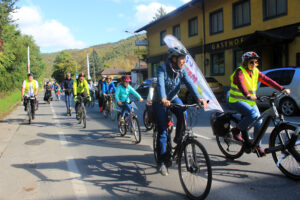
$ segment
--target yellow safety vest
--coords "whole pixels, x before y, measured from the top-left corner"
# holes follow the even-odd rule
[[[89,95],[90,95],[89,88],[88,84],[86,80],[83,80],[83,82],[80,82],[80,81],[77,83],[78,80],[74,80],[73,85],[73,91],[74,95],[77,95],[79,93],[83,93],[85,89],[87,93]]]
[[[230,78],[231,80],[231,86],[230,90],[229,101],[230,103],[234,103],[240,101],[244,101],[248,103],[248,104],[252,106],[256,105],[256,102],[252,100],[247,99],[239,89],[238,86],[233,83],[234,77],[236,73],[236,72],[239,68],[243,73],[245,84],[245,85],[247,89],[250,93],[252,95],[256,94],[257,86],[259,75],[259,70],[256,68],[253,70],[252,77],[250,77],[245,68],[241,66],[239,66],[231,76]]]
[[[23,93],[27,94],[29,91],[29,80],[25,80],[26,82],[25,88],[25,92]],[[34,91],[35,93],[36,85],[36,80],[32,80],[33,93]]]

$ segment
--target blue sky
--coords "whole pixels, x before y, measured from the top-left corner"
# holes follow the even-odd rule
[[[162,6],[169,12],[179,7],[190,0],[102,0],[20,0],[17,5],[18,9],[13,17],[19,25],[19,29],[25,34],[32,35],[40,47],[42,52],[50,52],[73,48],[83,48],[109,42],[115,42],[130,36],[125,30],[132,32],[151,21],[157,9]]]

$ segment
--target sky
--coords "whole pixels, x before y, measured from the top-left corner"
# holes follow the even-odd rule
[[[95,45],[118,41],[133,35],[134,31],[149,23],[153,18],[158,8],[163,7],[168,13],[190,1],[191,0],[100,0],[19,0],[17,4],[18,9],[12,16],[19,28],[23,34],[32,35],[38,46],[40,46],[42,53],[47,53],[69,49],[81,49]],[[126,33],[126,31],[131,33]]]

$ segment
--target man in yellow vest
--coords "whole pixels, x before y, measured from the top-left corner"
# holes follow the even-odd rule
[[[84,98],[86,101],[86,99],[90,101],[91,101],[91,98],[88,84],[86,80],[85,81],[85,77],[84,73],[80,73],[77,79],[73,82],[73,86],[74,100],[76,103],[75,105],[76,115],[77,120],[79,117],[78,112],[80,104],[79,104],[78,100],[78,96],[80,96]],[[86,106],[87,101],[84,102],[85,106]]]
[[[35,100],[30,100],[32,113],[32,119],[36,118],[35,117],[35,108],[36,100],[38,92],[38,88],[39,86],[37,81],[33,79],[33,74],[31,73],[28,74],[28,79],[23,81],[22,90],[22,99],[20,100],[24,100],[23,103],[24,107],[25,107],[25,111],[27,111],[27,106],[26,108],[27,100],[25,100],[24,99],[25,96],[30,97],[35,97]]]
[[[255,101],[257,100],[256,93],[258,81],[259,81],[268,86],[280,91],[284,91],[288,94],[290,94],[290,90],[285,88],[266,76],[257,69],[259,57],[257,53],[253,52],[245,52],[242,57],[242,66],[238,67],[235,71],[231,76],[231,85],[229,99],[230,106],[238,112],[242,114],[245,117],[239,122],[238,127],[234,127],[232,131],[233,135],[236,140],[243,141],[243,139],[240,133],[240,129],[241,131],[247,130],[248,126],[254,121],[260,117],[260,113],[257,106]],[[263,120],[259,120],[256,124],[254,128],[254,136],[255,136]],[[260,141],[258,148],[258,151],[262,157],[265,155],[264,150],[260,147],[261,143]]]

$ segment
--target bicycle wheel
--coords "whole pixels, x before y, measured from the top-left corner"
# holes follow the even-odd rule
[[[157,164],[158,161],[157,150],[157,140],[158,132],[156,128],[154,126],[153,135],[153,146],[154,158]]]
[[[82,108],[82,117],[83,123],[83,127],[86,128],[86,118],[87,118],[86,114],[86,110],[84,106]]]
[[[28,122],[30,125],[32,122],[32,112],[30,103],[27,103],[26,107],[27,105]]]
[[[179,154],[179,159],[178,168],[180,180],[182,186],[188,198],[197,200],[206,198],[210,191],[212,179],[212,172],[210,160],[208,155],[205,149],[201,143],[194,139],[191,139],[184,143],[180,153]]]
[[[118,119],[118,127],[120,134],[122,137],[126,135],[127,130],[125,124],[125,122],[123,121],[121,121],[121,114],[119,114]]]
[[[139,123],[136,117],[133,117],[132,122],[131,121],[132,125],[133,133],[137,144],[141,142],[141,133]]]
[[[231,133],[230,133],[226,135],[222,137],[223,136],[216,136],[216,138],[217,144],[220,150],[225,156],[225,157],[233,160],[238,158],[242,156],[244,152],[243,145],[243,143],[234,139]]]
[[[110,118],[113,122],[116,118],[116,107],[114,102],[111,102],[110,105]]]
[[[153,126],[150,120],[149,119],[148,113],[147,109],[145,109],[143,115],[143,122],[147,131],[151,130],[153,127]]]
[[[275,163],[282,172],[284,174],[289,178],[293,179],[294,180],[300,180],[300,144],[299,135],[297,140],[298,140],[294,146],[282,151],[278,151],[271,154]],[[281,124],[281,125],[273,129],[273,130],[270,136],[269,145],[270,148],[275,147],[279,145],[286,145],[291,139],[292,134],[295,132],[296,127],[289,124]]]

